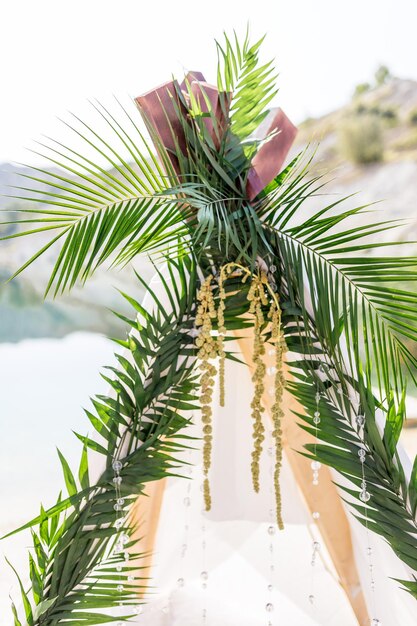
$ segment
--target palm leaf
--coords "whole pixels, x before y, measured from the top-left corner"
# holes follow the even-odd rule
[[[97,114],[104,120],[113,139],[112,145],[90,126],[76,118],[77,126],[67,125],[76,135],[103,159],[111,169],[97,165],[71,148],[53,141],[43,145],[45,151],[36,153],[59,167],[59,171],[32,167],[33,174],[20,174],[29,184],[18,187],[16,193],[9,195],[24,202],[17,218],[3,224],[21,224],[22,229],[4,239],[51,232],[52,236],[45,245],[14,273],[14,277],[58,242],[63,241],[46,291],[53,289],[56,294],[74,286],[77,280],[85,281],[98,267],[110,258],[115,262],[126,262],[137,254],[166,246],[187,234],[188,228],[184,222],[188,211],[180,200],[160,194],[169,186],[170,178],[164,175],[154,155],[145,140],[133,115],[123,108],[124,122],[117,122],[112,113],[100,105],[94,105]],[[47,186],[47,191],[28,186],[32,181]]]
[[[340,378],[347,371],[353,376],[358,375],[365,353],[367,357],[367,379],[369,385],[378,384],[381,399],[387,399],[392,386],[400,397],[404,383],[404,369],[409,373],[413,381],[417,383],[416,374],[417,359],[409,347],[409,341],[417,341],[417,317],[414,306],[417,301],[415,291],[408,287],[417,280],[417,258],[408,256],[377,256],[378,249],[399,244],[375,241],[370,238],[398,226],[398,221],[378,221],[353,227],[345,226],[352,217],[369,212],[370,206],[361,206],[354,209],[342,210],[341,199],[321,209],[303,221],[297,223],[299,206],[308,198],[313,198],[323,187],[316,179],[308,180],[303,173],[294,184],[291,180],[267,195],[261,203],[259,210],[265,222],[271,225],[287,271],[298,263],[303,269],[305,283],[311,297],[310,305],[320,343],[329,346],[333,328],[341,321],[347,341],[344,346],[337,339],[332,346],[332,359],[338,363]]]
[[[218,83],[219,91],[233,93],[230,110],[231,128],[232,133],[242,141],[246,140],[258,127],[267,114],[266,108],[277,92],[275,85],[276,75],[272,60],[259,67],[259,53],[264,37],[255,43],[251,45],[248,30],[244,42],[240,44],[235,32],[233,41],[224,33],[224,44],[217,42],[218,60]]]
[[[113,550],[120,532],[131,534],[135,529],[128,516],[121,529],[115,528],[115,512],[113,507],[116,496],[111,461],[118,457],[122,462],[120,493],[125,501],[122,516],[127,516],[131,502],[144,491],[146,483],[177,473],[180,455],[189,439],[186,435],[176,436],[190,422],[186,415],[196,408],[196,377],[192,373],[194,351],[190,334],[196,292],[196,269],[191,257],[181,256],[176,260],[168,262],[168,280],[164,275],[162,283],[173,306],[168,312],[154,293],[152,308],[147,312],[130,296],[129,300],[141,313],[141,324],[135,323],[127,340],[121,343],[128,351],[126,356],[118,356],[118,367],[111,368],[112,378],[104,376],[111,386],[112,394],[99,396],[93,401],[95,413],[86,412],[96,432],[96,440],[81,436],[83,448],[78,479],[61,453],[59,454],[69,495],[64,501],[59,497],[56,505],[47,510],[41,509],[41,514],[24,527],[39,525],[39,533],[33,532],[34,547],[31,556],[32,602],[22,586],[26,622],[31,625],[55,626],[59,623],[74,624],[96,624],[114,621],[114,616],[107,612],[122,604],[129,610],[138,604],[138,597],[143,597],[147,579],[137,574],[137,566],[126,564],[123,554]],[[104,456],[106,468],[94,485],[88,479],[88,451],[89,447]],[[135,545],[131,542],[126,546],[134,560],[144,556],[132,551]],[[175,280],[176,288],[172,291],[170,280]]]

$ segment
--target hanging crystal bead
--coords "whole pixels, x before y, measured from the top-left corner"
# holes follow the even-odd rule
[[[356,417],[356,423],[358,427],[362,427],[364,425],[365,421],[365,416],[361,414],[358,414]]]

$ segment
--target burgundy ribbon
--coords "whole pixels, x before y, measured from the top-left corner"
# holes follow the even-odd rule
[[[213,120],[208,116],[203,118],[210,136],[217,147],[219,139],[218,134],[225,121],[225,109],[228,105],[227,98],[220,94],[217,88],[207,83],[200,72],[189,72],[181,84],[174,80],[165,83],[136,98],[136,102],[145,122],[158,137],[160,142],[166,150],[176,173],[179,174],[179,166],[175,154],[178,147],[186,154],[186,142],[178,111],[188,114],[183,100],[178,96],[182,90],[185,101],[188,97],[187,86],[203,112],[212,111],[218,123],[214,129]],[[268,135],[272,135],[260,148],[253,159],[248,173],[246,191],[250,202],[279,174],[297,133],[297,129],[279,107],[270,113],[257,132],[257,139],[265,139]]]

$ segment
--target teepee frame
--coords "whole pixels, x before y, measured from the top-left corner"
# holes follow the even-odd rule
[[[350,525],[342,502],[328,467],[322,467],[320,471],[320,488],[313,492],[311,486],[311,472],[310,461],[298,452],[307,443],[313,442],[313,438],[298,426],[291,411],[301,412],[302,408],[289,393],[285,393],[283,403],[285,415],[283,423],[283,448],[301,495],[309,512],[320,510],[320,518],[315,522],[337,573],[340,584],[348,600],[360,626],[366,626],[370,620],[354,554]],[[150,574],[152,566],[152,558],[155,548],[166,483],[165,479],[151,485],[148,489],[147,496],[138,498],[131,513],[138,524],[137,536],[142,553],[146,554],[145,559],[141,559],[141,567],[145,567]],[[235,334],[243,360],[252,372],[256,369],[252,361],[253,327]],[[270,419],[273,400],[266,391],[262,398],[266,413]],[[273,366],[272,357],[265,355],[265,363],[267,367]]]

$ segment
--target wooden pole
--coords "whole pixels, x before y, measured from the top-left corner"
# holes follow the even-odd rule
[[[166,486],[166,478],[148,484],[146,490],[146,494],[138,497],[132,508],[131,513],[133,523],[137,526],[132,538],[135,542],[134,551],[138,551],[145,556],[134,562],[132,562],[131,566],[137,566],[145,580],[143,584],[143,590],[140,595],[142,599],[146,593],[147,586],[146,579],[150,579],[156,541],[164,494]]]

